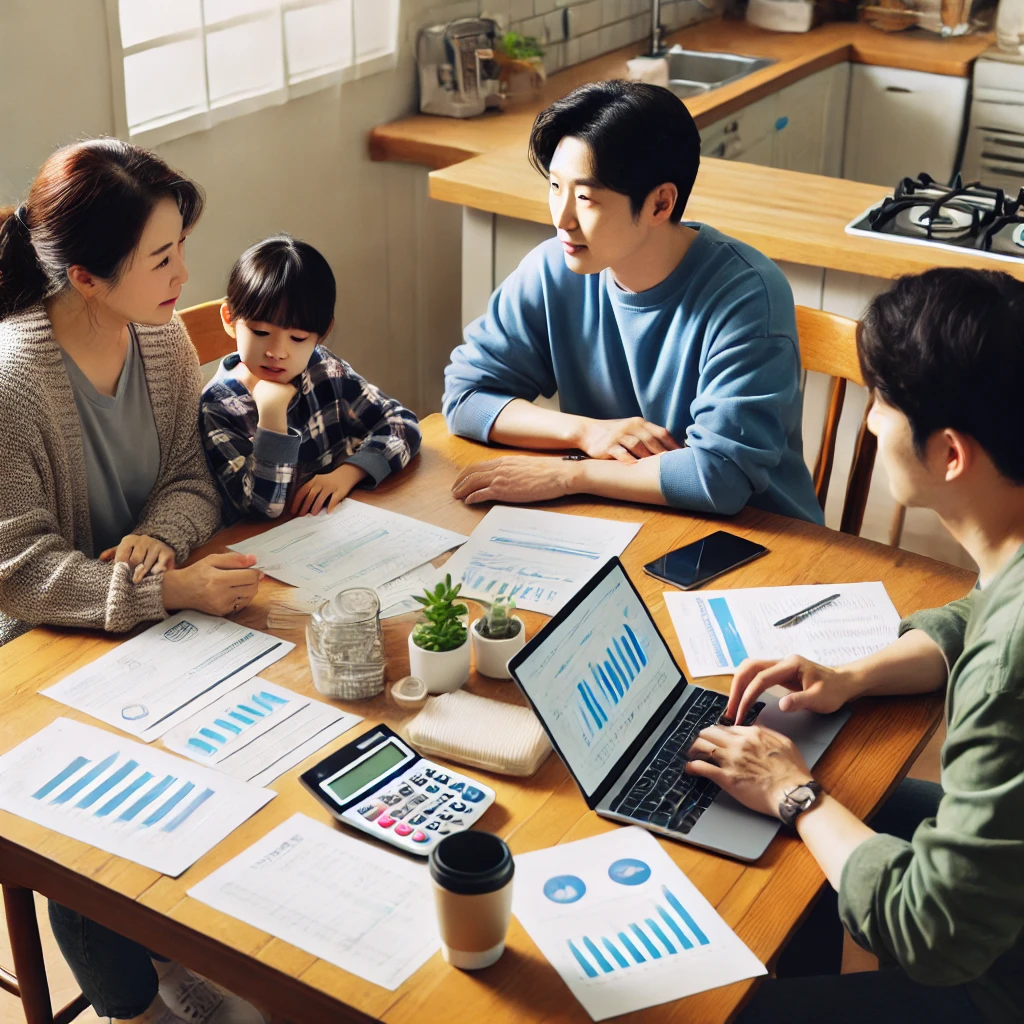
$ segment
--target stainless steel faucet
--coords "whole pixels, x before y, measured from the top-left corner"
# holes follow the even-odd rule
[[[651,47],[650,56],[657,56],[663,53],[665,49],[664,44],[664,29],[660,22],[661,0],[652,0],[652,14]]]

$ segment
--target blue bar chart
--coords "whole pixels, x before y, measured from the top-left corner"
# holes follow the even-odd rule
[[[568,949],[585,977],[592,978],[681,954],[710,944],[710,940],[683,904],[666,884],[661,889],[662,898],[647,912],[636,914],[636,918],[602,935],[584,935],[567,941]]]
[[[592,738],[609,720],[605,706],[614,707],[622,700],[647,664],[647,657],[634,631],[628,623],[622,623],[621,634],[613,638],[611,646],[605,648],[606,659],[598,664],[589,664],[589,677],[576,684],[579,695],[578,708],[580,721]]]
[[[61,718],[0,757],[0,807],[53,830],[171,876],[181,872],[274,796],[271,792],[106,730]]]
[[[261,688],[256,688],[247,699],[212,708],[209,713],[202,716],[205,720],[186,741],[193,754],[200,757],[211,758],[218,754],[222,749],[260,723],[265,722],[290,703],[288,698]]]

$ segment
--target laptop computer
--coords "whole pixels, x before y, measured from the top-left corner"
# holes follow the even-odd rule
[[[749,811],[709,781],[684,773],[685,755],[698,731],[716,722],[726,707],[726,695],[689,684],[618,557],[608,561],[554,618],[509,662],[509,669],[592,810],[605,817],[745,860],[757,860],[781,826],[778,820]],[[790,736],[812,767],[850,715],[844,710],[825,716],[804,712],[781,713],[777,699],[767,694],[748,719]]]

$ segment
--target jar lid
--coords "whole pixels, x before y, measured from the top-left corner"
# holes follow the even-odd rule
[[[374,617],[380,612],[380,602],[377,592],[371,588],[360,587],[347,589],[340,592],[320,607],[314,614],[314,620],[325,623],[350,623],[361,622]]]
[[[426,702],[428,694],[426,683],[418,677],[412,676],[406,676],[394,683],[391,688],[391,695],[394,701],[401,707],[408,709],[414,709],[422,707]]]

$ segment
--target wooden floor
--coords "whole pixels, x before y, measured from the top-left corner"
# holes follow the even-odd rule
[[[37,908],[53,1002],[56,1007],[62,1006],[76,996],[78,991],[70,971],[60,955],[50,931],[45,900],[37,896]],[[944,734],[940,729],[909,773],[913,777],[939,782],[939,753]],[[847,938],[843,969],[845,973],[877,969],[877,962],[873,956],[860,949]],[[0,990],[0,1024],[25,1024],[20,1001]],[[0,963],[10,968],[11,960],[6,928],[0,926]],[[106,1018],[98,1018],[90,1009],[77,1019],[84,1024],[96,1024]]]

